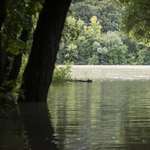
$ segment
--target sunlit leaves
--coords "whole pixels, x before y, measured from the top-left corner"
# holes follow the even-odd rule
[[[101,48],[98,48],[97,51],[99,53],[105,54],[108,53],[108,49],[105,47]]]
[[[100,53],[102,53],[102,48],[97,48],[97,52]]]
[[[101,54],[106,54],[108,51],[109,50],[105,47],[101,47],[100,43],[96,42],[94,42],[93,45],[93,49],[97,51],[96,52],[100,53]]]
[[[81,41],[85,40],[85,37],[84,36],[80,36],[79,35],[78,40]]]
[[[25,52],[26,48],[26,44],[22,41],[19,39],[13,40],[11,39],[8,41],[9,43],[7,50],[8,51],[12,53],[10,54],[16,55],[20,53],[21,53]]]
[[[83,21],[79,19],[79,20],[76,19],[72,16],[70,16],[66,18],[66,21],[65,26],[63,31],[62,36],[61,42],[67,42],[68,40],[73,41],[73,40],[77,40],[81,31],[81,28],[83,24]]]
[[[77,45],[71,44],[67,46],[67,50],[70,51],[74,51],[77,47]]]
[[[60,67],[56,66],[54,70],[52,81],[54,83],[58,82],[61,83],[59,82],[63,83],[61,82],[71,81],[72,80],[71,77],[71,65],[73,65],[73,63],[68,63],[70,62],[64,64],[66,65],[64,67]]]
[[[100,43],[99,43],[95,41],[93,44],[93,49],[96,49],[100,47]]]
[[[114,3],[110,3],[106,0],[92,3],[91,1],[87,1],[78,3],[73,3],[70,8],[73,13],[74,18],[69,17],[68,21],[70,22],[70,28],[73,27],[73,30],[67,29],[66,35],[73,35],[75,38],[76,33],[72,34],[68,33],[68,31],[74,32],[78,31],[77,25],[81,20],[81,24],[80,33],[77,39],[73,40],[73,41],[68,38],[68,40],[66,43],[66,47],[61,48],[61,54],[60,54],[62,63],[68,59],[75,62],[75,64],[88,64],[90,60],[95,60],[99,61],[99,64],[140,64],[145,62],[148,60],[146,57],[150,56],[150,54],[142,51],[139,54],[139,51],[143,49],[137,50],[136,46],[136,42],[132,43],[130,39],[126,35],[119,31],[119,18],[122,16],[121,11],[122,11],[124,15],[129,15],[126,13],[127,7],[122,7],[118,9],[114,7]],[[138,13],[134,10],[141,8],[137,5],[137,8],[133,8],[130,12],[129,16],[132,21],[127,23],[130,29],[134,23],[136,25],[129,33],[133,36],[138,27],[140,30],[138,31],[142,34],[145,32],[144,29],[147,30],[146,26],[146,22],[141,22],[142,31],[139,27],[139,23],[133,22],[135,18],[140,20],[143,14],[135,15]],[[124,6],[133,5],[135,3],[128,3],[132,0],[124,0]],[[139,0],[137,0],[137,4],[142,4],[145,0],[142,2]],[[147,9],[146,14],[150,14],[147,8],[144,8]],[[74,50],[73,45],[77,46]],[[148,31],[146,36],[148,37],[149,33]],[[147,39],[143,37],[146,43]],[[89,64],[98,64],[93,62]],[[126,28],[123,25],[122,28]],[[134,19],[131,18],[134,16]],[[139,35],[137,35],[137,33],[135,37]],[[131,1],[133,2],[136,0]],[[144,61],[139,61],[142,60]]]
[[[75,57],[76,59],[78,56],[78,51],[76,51],[77,47],[77,45],[76,45],[72,43],[73,44],[69,44],[66,49],[68,52],[65,56],[67,58],[71,57],[70,58],[70,59]]]
[[[105,46],[106,47],[110,50],[113,46],[117,45],[120,46],[118,45],[123,45],[123,42],[122,42],[120,37],[119,36],[116,32],[109,31],[105,34],[103,34],[103,43]]]
[[[97,22],[97,18],[98,17],[94,16],[89,20],[91,21],[91,25],[89,26],[84,26],[84,31],[85,35],[88,35],[86,36],[93,38],[91,39],[98,40],[99,42],[101,35],[100,37],[101,33],[101,29],[102,27],[99,22],[98,20]]]
[[[107,32],[109,30],[113,30],[111,31],[117,30],[118,32],[119,28],[119,24],[118,19],[120,18],[121,14],[114,6],[115,5],[109,2],[111,1],[107,0],[103,1],[98,1],[94,3],[91,2],[91,0],[88,2],[72,4],[71,7],[71,11],[72,9],[75,13],[75,16],[83,20],[87,26],[89,25],[91,17],[96,16],[98,21],[99,21],[102,27],[102,32]]]

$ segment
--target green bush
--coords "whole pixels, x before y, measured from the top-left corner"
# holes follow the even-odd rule
[[[68,81],[72,81],[71,76],[70,72],[71,74],[71,65],[73,65],[73,63],[68,63],[70,62],[66,63],[65,62],[65,66],[56,66],[54,70],[53,75],[52,82],[55,83],[59,83],[62,82],[60,83]]]

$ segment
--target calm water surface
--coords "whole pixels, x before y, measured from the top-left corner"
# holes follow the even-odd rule
[[[42,150],[52,149],[49,145],[56,144],[59,150],[150,150],[150,66],[73,66],[72,71],[72,77],[79,79],[93,79],[92,83],[83,82],[59,84],[51,85],[46,103],[27,103],[19,105],[18,111],[19,111],[18,118],[23,118],[18,121],[12,121],[13,123],[11,127],[6,127],[6,124],[4,120],[0,122],[0,149],[17,150],[24,149],[29,147],[33,150]],[[20,148],[21,143],[24,143],[24,148]],[[53,134],[53,138],[49,135]]]
[[[77,78],[84,79],[91,79],[95,81],[91,83],[71,83],[52,85],[49,92],[48,103],[49,109],[52,116],[51,121],[54,128],[56,138],[58,141],[57,145],[60,150],[83,150],[81,149],[90,150],[100,149],[107,150],[150,150],[150,84],[149,80],[150,74],[150,67],[146,66],[78,66],[74,66],[73,69],[72,76]]]

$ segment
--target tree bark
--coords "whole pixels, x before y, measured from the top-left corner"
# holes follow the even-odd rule
[[[2,54],[3,54],[2,50],[2,46],[1,43],[2,45],[1,40],[1,29],[4,21],[6,17],[6,5],[5,7],[6,0],[1,0],[0,3],[0,87],[4,80],[4,69],[2,59]]]
[[[17,54],[19,55],[14,56],[14,58],[11,69],[9,73],[8,80],[7,78],[8,81],[17,79],[21,66],[22,60],[22,53]],[[23,30],[21,34],[20,39],[21,40],[26,43],[28,39],[29,31],[30,30]],[[8,87],[10,91],[14,88],[11,87]]]
[[[37,27],[34,33],[32,49],[30,54],[28,63],[25,70],[23,77],[23,79],[25,83],[22,84],[21,88],[25,90],[25,100],[28,101],[46,101],[47,99],[47,95],[50,84],[52,80],[52,77],[55,63],[58,50],[59,50],[59,44],[61,37],[61,33],[64,26],[65,19],[71,2],[71,0],[45,0],[45,3],[42,10],[38,20]]]

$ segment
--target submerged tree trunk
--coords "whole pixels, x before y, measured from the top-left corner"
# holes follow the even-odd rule
[[[51,82],[55,63],[58,50],[59,50],[59,43],[61,38],[61,34],[64,24],[67,12],[69,8],[71,1],[72,0],[45,0],[45,5],[44,5],[39,18],[37,25],[37,27],[34,33],[33,40],[33,44],[28,63],[27,65],[23,76],[24,84],[22,84],[21,88],[25,90],[25,97],[26,101],[46,101],[47,97],[48,90]]]
[[[47,102],[37,102],[39,103],[32,102],[30,103],[22,102],[18,104],[20,115],[22,119],[24,127],[25,127],[26,135],[28,137],[31,150],[58,150],[53,142],[56,139],[52,136],[54,136],[54,130],[52,126],[52,123],[50,119],[50,115],[48,109]]]

